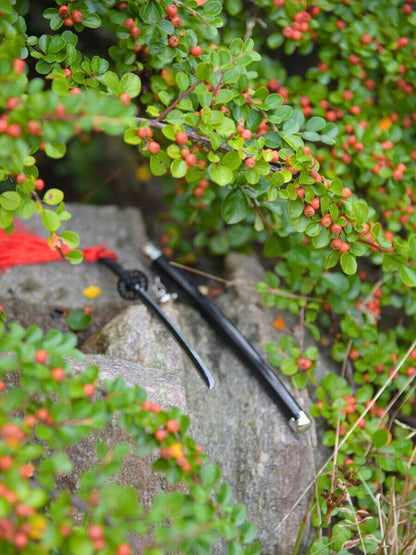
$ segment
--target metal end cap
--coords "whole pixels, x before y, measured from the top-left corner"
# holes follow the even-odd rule
[[[162,255],[162,253],[154,244],[150,242],[146,242],[142,247],[141,250],[144,255],[152,261],[156,260],[158,258]]]
[[[305,432],[311,428],[312,422],[311,418],[303,411],[300,411],[296,418],[292,417],[289,422],[290,427],[294,432],[299,433]]]

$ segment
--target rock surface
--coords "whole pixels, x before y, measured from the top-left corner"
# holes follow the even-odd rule
[[[165,405],[180,405],[191,417],[193,436],[201,443],[212,460],[221,466],[224,478],[233,486],[235,500],[247,504],[249,518],[256,524],[265,553],[285,555],[291,552],[306,511],[307,495],[280,527],[278,526],[314,477],[314,454],[323,455],[316,447],[314,429],[303,435],[294,435],[276,404],[253,373],[246,367],[193,309],[179,303],[167,303],[162,307],[179,325],[211,371],[216,382],[214,390],[208,391],[184,354],[160,322],[141,304],[129,305],[118,297],[115,277],[103,266],[87,263],[75,268],[59,261],[55,263],[12,268],[0,276],[0,300],[12,318],[25,324],[36,323],[45,328],[54,327],[65,329],[63,316],[68,309],[83,308],[86,304],[94,304],[94,325],[88,332],[94,332],[83,345],[86,352],[106,356],[86,359],[100,363],[102,377],[109,378],[121,375],[132,383],[136,381],[148,389],[151,397]],[[270,323],[278,316],[283,316],[288,330],[296,334],[297,321],[293,315],[263,308],[253,287],[262,277],[262,268],[254,256],[230,255],[227,259],[229,277],[236,279],[237,287],[228,289],[216,302],[261,353],[266,342],[278,342],[279,334]],[[146,239],[140,213],[134,210],[111,207],[70,206],[73,217],[66,228],[77,230],[83,240],[82,247],[104,242],[118,253],[121,263],[127,267],[140,269],[139,245]],[[148,501],[153,493],[149,466],[143,468],[144,460],[140,459],[123,479],[134,484],[142,483],[140,476],[145,476],[141,496]],[[82,290],[90,284],[99,285],[104,293],[93,303],[83,297]],[[78,453],[80,467],[92,461],[90,454]],[[307,409],[309,400],[303,391],[298,403]],[[106,439],[118,436],[116,431]],[[218,554],[224,553],[224,548],[219,548]]]

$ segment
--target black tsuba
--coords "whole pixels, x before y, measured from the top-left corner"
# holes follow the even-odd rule
[[[146,290],[148,286],[148,280],[145,274],[138,270],[125,270],[122,274],[118,281],[117,287],[120,295],[123,298],[130,301],[139,299],[140,295],[139,290]]]

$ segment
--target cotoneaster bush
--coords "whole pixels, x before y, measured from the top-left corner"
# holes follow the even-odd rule
[[[76,232],[60,233],[60,222],[71,217],[63,204],[64,196],[55,183],[45,183],[36,166],[39,157],[64,158],[67,143],[88,133],[118,135],[148,161],[150,172],[161,179],[171,217],[161,241],[166,255],[185,255],[190,259],[203,250],[219,255],[261,243],[274,266],[258,287],[267,305],[287,309],[299,315],[300,341],[286,335],[268,348],[272,361],[300,388],[310,386],[318,397],[312,413],[329,424],[322,442],[334,449],[331,463],[320,471],[311,507],[316,534],[310,553],[382,552],[385,547],[404,554],[414,541],[414,407],[416,279],[415,144],[416,13],[412,1],[386,0],[299,1],[262,0],[246,5],[239,0],[182,2],[51,2],[41,17],[27,2],[0,2],[0,32],[5,36],[0,51],[1,108],[0,125],[0,165],[1,171],[0,226],[11,231],[14,217],[29,218],[39,213],[54,245],[65,244],[75,248],[67,257],[73,263],[81,262]],[[314,374],[319,345],[330,347],[333,359],[341,365],[341,375],[330,373],[318,384]],[[310,331],[317,346],[306,347],[304,331]]]

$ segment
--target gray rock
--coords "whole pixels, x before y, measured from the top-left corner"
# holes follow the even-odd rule
[[[276,528],[313,478],[315,438],[313,430],[304,435],[294,435],[276,404],[253,373],[241,363],[235,355],[194,310],[184,305],[167,303],[163,308],[179,325],[209,367],[216,380],[215,389],[208,391],[189,362],[160,323],[141,305],[133,306],[124,311],[95,335],[89,338],[82,348],[87,352],[102,352],[112,357],[119,357],[157,367],[174,383],[182,383],[186,391],[187,412],[191,417],[191,432],[213,461],[221,466],[224,478],[234,487],[235,499],[247,505],[249,515],[256,525],[266,552],[284,554],[291,552],[307,508],[308,495],[276,533]],[[223,309],[257,348],[269,341],[277,341],[280,335],[271,324],[278,314],[263,307],[256,293],[239,286],[233,291],[229,291],[218,301]],[[234,273],[236,283],[254,285],[262,277],[261,268],[255,257],[230,255],[227,263]],[[306,393],[295,394],[300,404],[306,408],[310,403]],[[284,313],[288,327],[297,325],[294,317]]]
[[[257,527],[265,552],[284,555],[291,553],[306,510],[309,496],[302,501],[279,529],[278,525],[313,479],[315,436],[314,429],[305,434],[296,435],[289,429],[287,421],[255,375],[244,365],[226,345],[191,308],[181,307],[179,320],[203,359],[207,362],[216,380],[216,385],[209,395],[194,386],[196,378],[192,372],[187,371],[186,390],[188,410],[192,418],[191,432],[206,448],[208,455],[221,466],[224,478],[234,486],[235,498],[247,505],[248,513]],[[278,341],[280,334],[272,325],[273,320],[279,315],[284,317],[288,328],[296,326],[295,316],[265,309],[254,289],[256,282],[262,278],[262,270],[255,257],[234,254],[227,257],[227,265],[236,284],[246,284],[230,291],[218,301],[222,309],[260,352],[265,343]],[[306,393],[293,393],[301,406],[307,408],[310,402]]]
[[[128,304],[119,297],[116,287],[117,279],[108,269],[102,268],[100,264],[86,263],[74,266],[65,261],[49,263],[15,266],[0,275],[0,298],[7,308],[17,299],[25,303],[41,306],[45,309],[60,307],[68,309],[80,309],[91,303],[83,296],[83,289],[90,285],[98,285],[103,293],[92,304],[98,309],[113,303],[121,307]],[[143,269],[138,250],[145,239],[144,226],[139,212],[131,208],[122,209],[112,206],[93,207],[85,205],[75,205],[67,204],[68,209],[72,214],[72,219],[63,223],[62,231],[70,229],[78,232],[82,240],[80,248],[104,243],[117,254],[122,265],[132,268]],[[34,218],[26,225],[32,230],[44,237],[48,236],[39,219]]]

